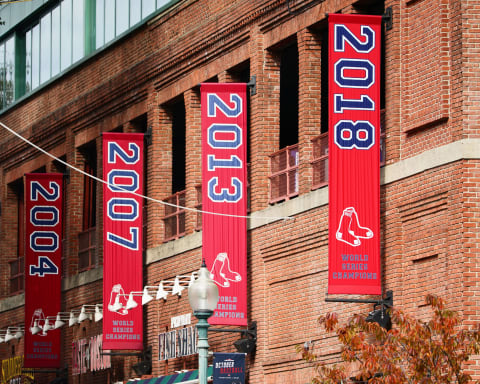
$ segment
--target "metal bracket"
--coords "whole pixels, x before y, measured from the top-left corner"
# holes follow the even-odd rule
[[[257,322],[253,321],[247,329],[233,329],[213,328],[209,328],[208,331],[215,332],[222,332],[241,333],[243,337],[244,336],[252,336],[252,337],[255,341],[257,337]]]
[[[144,134],[144,141],[146,146],[150,146],[152,143],[152,127],[150,126],[148,126],[146,132]]]
[[[385,12],[382,16],[382,21],[384,22],[386,30],[391,30],[393,27],[393,10],[391,6],[386,8]]]
[[[55,373],[57,377],[67,377],[68,375],[68,365],[65,365],[64,368],[51,369],[45,368],[22,368],[22,374],[41,373]]]
[[[105,356],[132,356],[143,357],[144,353],[142,352],[103,352],[103,349],[101,353],[100,351],[100,355]]]
[[[374,304],[373,312],[372,310],[366,318],[367,322],[375,322],[379,323],[382,327],[387,329],[387,330],[391,328],[391,321],[390,317],[386,311],[386,308],[391,308],[393,305],[393,291],[390,290],[386,292],[385,298],[379,299],[361,299],[339,298],[326,298],[325,301],[328,302],[336,302],[357,303],[361,303]],[[376,310],[376,306],[381,306],[381,310]]]
[[[104,352],[103,349],[100,353],[100,355],[116,356],[135,356],[143,358],[146,360],[151,360],[152,349],[151,346],[147,346],[147,347],[142,350],[143,351],[135,352],[118,352],[114,351]]]
[[[368,315],[366,319],[367,322],[374,322],[378,323],[381,327],[387,329],[385,330],[390,330],[392,326],[391,318],[390,314],[385,309],[390,308],[393,306],[393,291],[387,291],[387,295],[385,299],[380,301],[379,303],[375,304],[373,309]],[[377,306],[381,306],[381,308],[377,310]]]
[[[236,349],[241,353],[249,354],[253,354],[256,348],[257,334],[257,324],[254,320],[247,329],[230,329],[214,328],[210,328],[209,331],[218,332],[232,332],[241,333],[241,338],[233,343]]]
[[[250,81],[246,84],[249,89],[250,87],[250,96],[256,95],[256,77],[255,75],[251,77]]]
[[[393,291],[386,291],[386,295],[385,299],[362,299],[340,298],[325,298],[326,303],[327,302],[335,302],[356,303],[363,303],[379,305],[383,305],[388,307],[392,307],[393,305]]]
[[[63,174],[63,175],[65,179],[67,184],[71,183],[70,182],[70,180],[71,172],[69,167],[68,166]]]

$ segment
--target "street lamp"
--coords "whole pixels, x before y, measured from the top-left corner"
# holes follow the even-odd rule
[[[198,273],[198,278],[189,286],[188,291],[189,301],[195,316],[198,320],[197,326],[198,332],[198,344],[199,366],[199,384],[207,384],[208,344],[208,329],[209,327],[208,318],[212,316],[213,312],[216,308],[219,298],[219,294],[217,286],[210,277],[210,273],[206,267],[205,260],[203,260],[202,265]]]

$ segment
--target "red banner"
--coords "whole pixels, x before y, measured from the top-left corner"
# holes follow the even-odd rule
[[[246,222],[247,199],[246,188],[246,84],[230,84],[203,83],[201,87],[202,129],[202,201],[204,211],[216,213],[217,215],[206,213],[202,215],[203,256],[213,279],[219,288],[220,299],[214,314],[209,320],[210,324],[247,325]]]
[[[143,134],[135,133],[103,133],[103,176],[107,183],[103,187],[104,236],[103,240],[104,251],[103,298],[104,308],[103,315],[103,348],[114,350],[130,349],[135,350],[143,350],[143,314],[141,304],[132,309],[125,308],[129,292],[134,291],[142,291],[143,287],[142,258],[143,247],[142,240],[142,231],[143,217],[142,213],[143,199],[135,194],[143,194],[143,165],[144,161],[143,150]]]
[[[62,248],[61,244],[62,236],[63,174],[25,174],[26,231],[25,276],[25,313],[24,368],[60,368],[60,332],[56,331],[32,333],[32,326],[43,327],[47,316],[56,315],[61,309],[61,266]]]
[[[379,147],[380,131],[380,81],[381,59],[381,16],[352,15],[330,14],[328,18],[329,24],[329,232],[329,279],[328,294],[381,294],[380,231],[380,153]]]

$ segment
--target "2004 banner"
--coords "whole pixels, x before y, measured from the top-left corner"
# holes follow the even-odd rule
[[[33,368],[60,368],[60,332],[39,332],[34,334],[30,331],[34,327],[43,327],[48,316],[56,315],[61,309],[61,274],[62,242],[63,175],[55,173],[45,174],[34,173],[25,175],[25,204],[26,222],[25,241],[26,246],[25,261],[25,322],[24,367]]]
[[[329,26],[329,205],[329,255],[328,294],[381,294],[380,230],[380,95],[381,43],[381,16],[330,14],[328,18]]]
[[[203,255],[212,278],[218,286],[220,299],[214,314],[209,320],[210,324],[247,325],[246,244],[246,216],[247,211],[246,178],[246,83],[230,83],[226,84],[204,83],[201,88],[202,132],[202,198],[203,210],[207,212],[202,215],[203,247]]]

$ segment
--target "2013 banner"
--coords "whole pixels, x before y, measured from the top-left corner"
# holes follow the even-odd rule
[[[380,229],[380,81],[381,59],[381,16],[330,14],[328,18],[329,38],[329,168],[329,255],[328,294],[381,294]]]
[[[55,173],[45,174],[25,174],[25,208],[26,215],[25,224],[25,314],[24,367],[31,368],[60,368],[60,332],[39,332],[34,334],[30,331],[34,327],[44,327],[47,316],[56,315],[61,309],[61,276],[62,238],[63,175]]]
[[[103,208],[104,216],[104,250],[103,301],[104,305],[103,318],[103,348],[113,350],[126,349],[139,350],[143,349],[143,314],[141,305],[131,309],[126,308],[129,293],[133,291],[141,291],[143,287],[142,258],[143,246],[142,242],[143,208],[143,200],[140,196],[143,192],[143,165],[144,161],[143,150],[144,135],[140,133],[103,133],[103,175],[106,182],[103,189],[104,197]]]
[[[202,135],[202,200],[203,210],[207,212],[202,215],[203,255],[212,278],[218,286],[220,299],[214,314],[209,320],[210,324],[247,325],[246,222],[247,205],[246,184],[246,84],[232,83],[225,84],[211,83],[203,83],[201,87]]]

